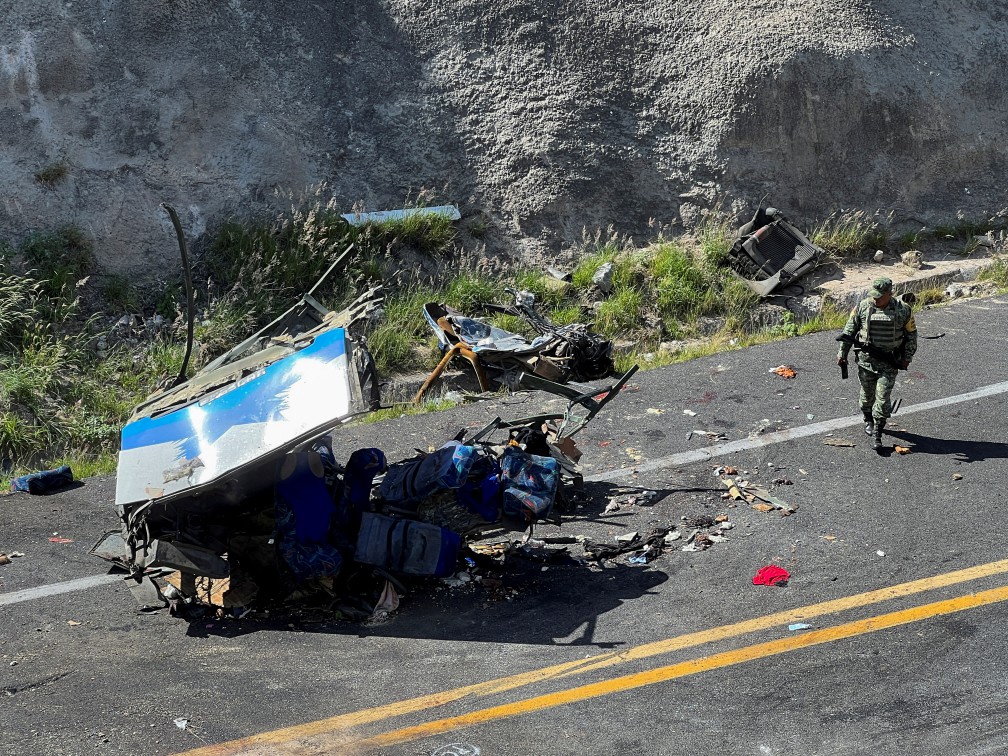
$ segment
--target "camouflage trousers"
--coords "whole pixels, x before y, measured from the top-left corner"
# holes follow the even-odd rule
[[[860,359],[858,363],[858,376],[861,384],[860,397],[860,406],[863,413],[866,417],[870,415],[875,421],[888,419],[891,415],[891,395],[897,379],[897,369],[888,365],[881,365],[871,360]]]

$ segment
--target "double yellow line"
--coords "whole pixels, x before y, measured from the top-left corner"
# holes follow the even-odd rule
[[[429,709],[467,697],[480,697],[641,659],[874,604],[885,601],[1008,572],[1007,559],[846,597],[647,644],[617,653],[609,653],[346,714],[188,751],[184,756],[227,756],[252,752],[275,753],[286,743],[298,741],[299,753],[312,753],[306,739],[344,734],[341,745],[354,744],[355,751],[410,741],[478,724],[572,703],[893,627],[1008,600],[1008,585],[918,606],[640,672],[436,720],[366,738],[355,738],[352,731],[363,725]]]

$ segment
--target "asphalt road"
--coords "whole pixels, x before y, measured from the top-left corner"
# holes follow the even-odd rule
[[[910,451],[874,453],[857,420],[857,379],[839,380],[832,334],[818,334],[644,372],[578,436],[592,497],[558,532],[600,538],[669,525],[691,532],[681,518],[725,514],[735,527],[704,552],[683,552],[679,541],[649,565],[631,565],[623,557],[593,568],[574,544],[565,563],[549,565],[515,557],[507,567],[511,598],[493,598],[481,584],[430,587],[407,595],[392,621],[370,626],[296,615],[188,622],[162,613],[139,616],[129,591],[118,580],[54,595],[37,595],[48,586],[108,572],[86,551],[104,531],[115,528],[112,479],[89,479],[79,488],[46,497],[0,497],[0,551],[25,553],[0,569],[0,742],[3,754],[226,754],[610,754],[984,754],[1008,751],[1008,652],[1008,561],[1005,487],[1008,297],[963,301],[917,314],[921,350],[896,390],[904,401],[886,440]],[[339,432],[344,449],[377,444],[396,460],[500,416],[524,416],[552,405],[542,395],[524,395]],[[724,488],[712,471],[728,464],[798,510],[786,517],[720,498]],[[605,514],[606,502],[619,485],[656,490],[658,498]],[[751,577],[766,564],[783,565],[792,575],[787,587],[754,586]],[[798,371],[790,380],[768,371],[782,363]],[[825,438],[849,440],[853,447],[825,445]],[[553,526],[536,529],[537,536],[557,534]]]

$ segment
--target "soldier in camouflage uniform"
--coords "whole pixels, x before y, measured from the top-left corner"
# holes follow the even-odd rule
[[[878,278],[873,283],[869,295],[854,308],[840,337],[841,344],[836,363],[842,366],[847,365],[847,356],[853,345],[856,349],[858,374],[861,386],[860,405],[865,421],[865,433],[874,436],[874,449],[882,449],[881,435],[891,411],[890,397],[897,378],[898,369],[907,369],[917,349],[917,332],[911,308],[899,299],[892,296],[892,281],[888,278]]]

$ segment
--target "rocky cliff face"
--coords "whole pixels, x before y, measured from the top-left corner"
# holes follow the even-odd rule
[[[178,206],[191,239],[197,239],[228,215],[261,212],[278,202],[273,193],[325,184],[340,206],[400,207],[425,187],[440,201],[457,202],[468,218],[483,210],[491,220],[493,245],[548,255],[588,229],[610,225],[643,235],[649,218],[689,225],[704,207],[747,210],[765,195],[801,223],[841,208],[893,209],[897,220],[980,216],[1007,206],[1008,14],[1004,4],[974,0],[758,0],[553,0],[444,0],[434,5],[408,0],[363,0],[357,3],[271,3],[260,0],[99,0],[93,3],[44,0],[2,0],[5,22],[0,32],[0,236],[15,242],[27,231],[71,222],[91,234],[105,269],[132,275],[176,266],[173,235],[159,202]],[[34,175],[59,162],[69,169],[64,179],[46,187]]]

